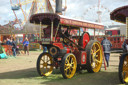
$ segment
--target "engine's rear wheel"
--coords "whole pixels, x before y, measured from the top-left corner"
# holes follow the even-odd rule
[[[53,60],[51,55],[48,53],[41,53],[38,58],[37,63],[37,70],[39,74],[39,75],[44,76],[48,76],[52,73],[53,69],[53,65],[51,64],[53,64]]]
[[[123,54],[121,57],[119,65],[119,78],[122,84],[123,83],[128,83],[128,54]]]
[[[103,54],[101,45],[98,41],[94,40],[92,40],[87,44],[86,48],[87,54],[87,71],[91,73],[98,72],[100,71],[102,64],[102,60]]]
[[[75,75],[77,64],[75,56],[71,53],[66,54],[63,58],[62,61],[62,63],[60,69],[64,78],[67,79],[67,78],[71,78]]]

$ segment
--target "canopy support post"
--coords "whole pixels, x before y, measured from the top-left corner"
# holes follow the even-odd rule
[[[128,17],[126,17],[126,40],[128,37]]]
[[[41,42],[41,32],[42,26],[42,22],[40,22],[40,31],[39,38]]]
[[[51,41],[53,41],[53,20],[51,23]]]
[[[57,30],[55,36],[54,41],[54,43],[56,38],[60,25],[59,27],[60,23],[59,23],[57,27]]]
[[[36,32],[36,37],[38,43],[38,33],[36,28],[36,24],[34,20],[34,28]]]
[[[81,32],[79,27],[79,29],[79,36],[80,38],[80,34]]]
[[[95,27],[94,29],[94,41],[95,39]]]

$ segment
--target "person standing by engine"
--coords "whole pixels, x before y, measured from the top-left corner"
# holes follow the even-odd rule
[[[29,43],[28,38],[25,38],[25,41],[23,43],[24,48],[24,52],[26,55],[26,50],[28,55],[29,55]]]
[[[107,63],[107,67],[109,67],[109,62],[110,52],[112,45],[110,41],[105,37],[103,37],[103,39],[101,43],[101,44],[103,47],[103,48],[105,59]]]

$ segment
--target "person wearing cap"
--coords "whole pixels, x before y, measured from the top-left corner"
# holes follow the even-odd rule
[[[105,59],[107,63],[107,67],[109,67],[109,62],[110,52],[112,45],[110,41],[105,37],[103,37],[103,39],[101,43],[101,44],[103,47],[103,48]]]
[[[28,38],[25,38],[25,41],[23,43],[24,48],[24,52],[26,55],[26,50],[28,55],[29,55],[29,43]]]

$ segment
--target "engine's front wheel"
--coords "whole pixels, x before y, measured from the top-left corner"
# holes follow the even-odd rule
[[[38,58],[37,63],[37,73],[38,71],[39,75],[44,76],[48,76],[52,73],[53,69],[53,65],[51,64],[53,64],[53,60],[51,55],[48,53],[41,53]]]
[[[65,79],[70,78],[71,78],[75,75],[77,64],[75,56],[71,53],[70,53],[68,54],[67,54],[63,57],[62,62],[60,69],[62,74]]]

